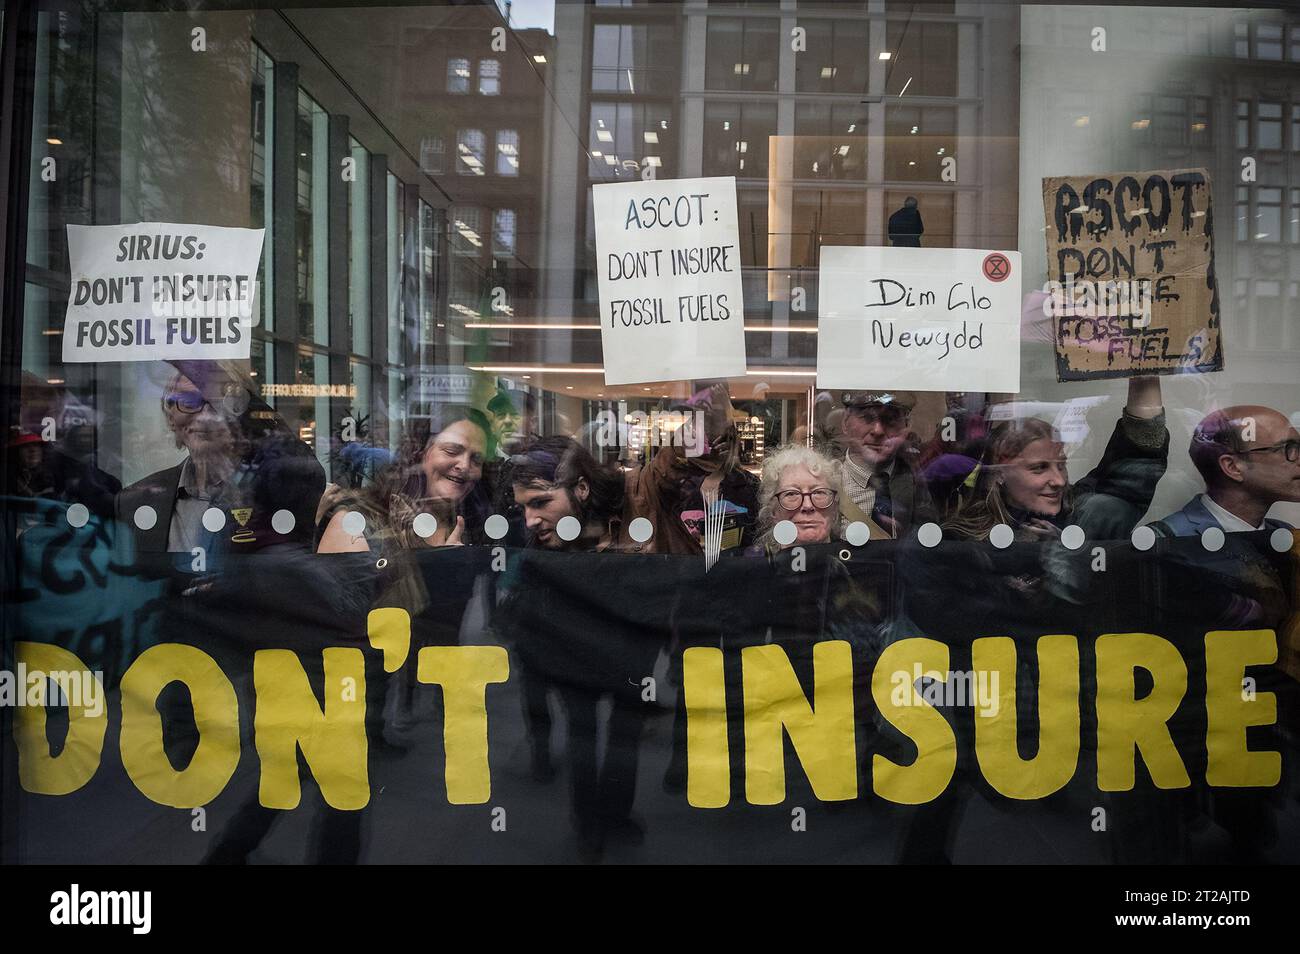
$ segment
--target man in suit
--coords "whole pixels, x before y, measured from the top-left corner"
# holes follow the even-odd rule
[[[1300,502],[1300,436],[1283,413],[1263,406],[1242,405],[1215,411],[1205,417],[1194,431],[1189,453],[1206,486],[1206,492],[1195,497],[1180,510],[1151,525],[1160,536],[1193,536],[1215,526],[1228,533],[1288,527],[1284,522],[1265,516],[1275,502]]]
[[[844,491],[840,498],[841,519],[845,524],[860,521],[867,525],[873,538],[902,537],[912,527],[937,519],[937,514],[924,479],[916,470],[914,449],[909,442],[910,414],[916,402],[915,394],[905,391],[863,391],[843,393],[844,412],[841,426],[846,450],[843,469]]]
[[[176,370],[164,389],[161,406],[177,448],[188,452],[182,463],[151,474],[122,490],[117,499],[117,517],[133,531],[138,552],[190,552],[201,546],[209,557],[232,548],[256,548],[269,544],[312,539],[314,511],[324,485],[324,473],[311,451],[254,393],[236,369],[213,361],[175,361]],[[223,515],[216,531],[205,525],[204,516],[211,509]],[[277,528],[272,519],[282,509],[294,516],[292,529],[282,517]]]

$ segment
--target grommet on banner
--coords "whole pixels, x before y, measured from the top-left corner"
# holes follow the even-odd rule
[[[839,553],[839,558],[843,561],[848,562],[852,557],[851,551],[847,548],[843,548]]]
[[[383,570],[388,564],[387,558],[380,558],[376,564],[377,569]]]

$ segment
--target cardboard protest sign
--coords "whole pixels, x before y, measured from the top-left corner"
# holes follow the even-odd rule
[[[817,385],[826,388],[885,388],[946,391],[1018,392],[1020,377],[1020,287],[1021,261],[1019,252],[964,249],[824,246],[820,258]]]
[[[63,336],[63,362],[120,362],[184,358],[228,359],[249,358],[257,273],[265,230],[168,223],[139,223],[109,226],[68,226],[70,289]]]
[[[1059,381],[1223,370],[1224,362],[1214,258],[1212,188],[1207,169],[1191,169],[1044,178],[1043,197],[1046,224],[1049,298],[1043,306],[1053,320]]]
[[[664,180],[593,185],[605,382],[609,385],[743,375],[746,368],[742,282],[734,177]]]

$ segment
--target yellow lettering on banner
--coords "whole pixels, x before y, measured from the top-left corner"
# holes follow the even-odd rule
[[[823,801],[848,800],[858,796],[851,648],[845,640],[821,641],[813,645],[814,703],[810,706],[784,649],[777,645],[750,646],[741,650],[744,704],[746,798],[752,804],[778,804],[785,799],[784,733],[788,733],[815,795]]]
[[[1076,772],[1080,747],[1079,654],[1077,639],[1071,635],[1042,636],[1037,642],[1039,739],[1036,756],[1023,760],[1018,753],[1017,657],[1014,639],[1006,637],[977,638],[972,645],[972,668],[976,674],[991,681],[995,672],[999,691],[996,711],[989,713],[976,708],[975,725],[975,753],[983,775],[995,790],[1007,797],[1026,800],[1042,798],[1064,787]]]
[[[411,621],[409,613],[405,609],[394,607],[382,607],[370,611],[367,620],[368,639],[372,647],[382,651],[384,671],[390,673],[396,671],[406,659],[409,653],[411,634]]]
[[[1277,699],[1273,692],[1256,692],[1251,699],[1242,691],[1246,666],[1273,664],[1278,658],[1277,636],[1273,630],[1215,631],[1206,634],[1207,783],[1213,787],[1278,786],[1281,775],[1281,754],[1276,751],[1252,751],[1247,748],[1246,727],[1275,724],[1277,717]]]
[[[1098,788],[1103,791],[1129,791],[1135,782],[1135,749],[1143,757],[1155,786],[1165,789],[1190,786],[1187,770],[1175,746],[1167,724],[1181,702],[1187,687],[1187,666],[1175,646],[1163,638],[1148,633],[1106,634],[1097,638],[1095,648],[1097,679],[1097,754]],[[1151,673],[1153,684],[1149,695],[1137,700],[1134,673],[1138,667]]]
[[[92,778],[99,766],[107,723],[107,707],[102,700],[104,690],[100,688],[101,703],[97,714],[89,714],[80,693],[73,694],[71,687],[59,682],[67,702],[68,724],[65,742],[58,756],[51,755],[46,729],[46,704],[16,706],[14,732],[18,755],[18,777],[20,786],[27,792],[48,795],[64,795],[78,790]],[[82,674],[90,672],[85,664],[74,654],[63,648],[48,644],[20,641],[15,644],[15,665],[20,672],[24,667],[28,672]],[[26,689],[19,685],[15,690],[22,693]]]
[[[730,793],[730,771],[723,653],[719,648],[693,647],[683,651],[683,683],[687,720],[687,801],[694,808],[720,808],[728,805]]]
[[[323,650],[324,708],[320,706],[297,654],[288,650],[258,650],[254,655],[254,682],[257,702],[254,723],[255,745],[261,765],[259,803],[266,808],[289,809],[297,808],[301,797],[297,752],[299,746],[327,804],[340,811],[362,809],[369,801],[367,754],[364,657],[361,649],[336,647]],[[355,680],[356,693],[344,693],[343,688],[347,679]]]
[[[420,682],[441,686],[443,691],[445,767],[445,779],[448,801],[453,804],[482,804],[490,799],[491,785],[488,751],[486,688],[488,684],[505,682],[510,674],[507,650],[498,646],[440,646],[422,648],[417,655],[417,677]]]
[[[910,765],[900,765],[879,754],[873,758],[873,790],[884,799],[901,804],[921,804],[937,798],[949,784],[956,768],[956,740],[949,722],[911,686],[906,705],[896,705],[893,696],[893,674],[899,672],[911,674],[917,662],[923,671],[947,673],[949,668],[949,649],[944,643],[926,638],[907,638],[889,645],[881,654],[872,676],[872,695],[883,717],[910,738],[917,748],[917,757]]]
[[[122,722],[120,739],[122,763],[135,786],[153,802],[178,808],[192,808],[207,804],[221,792],[235,771],[240,753],[238,703],[234,688],[215,661],[198,648],[182,644],[159,644],[146,649],[127,670],[121,681]],[[189,690],[194,720],[199,736],[198,744],[186,768],[175,770],[164,749],[162,717],[155,703],[160,692],[172,682],[183,682]]]

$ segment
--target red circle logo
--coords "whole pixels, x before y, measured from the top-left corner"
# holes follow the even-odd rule
[[[1001,253],[995,252],[987,255],[983,261],[982,268],[983,273],[987,280],[997,283],[1005,280],[1011,275],[1011,263],[1008,257]]]

